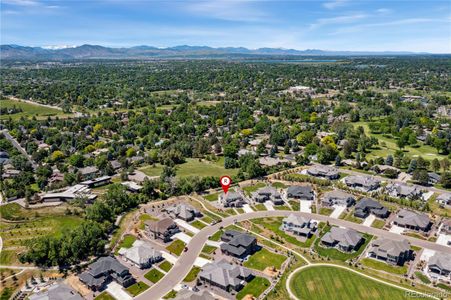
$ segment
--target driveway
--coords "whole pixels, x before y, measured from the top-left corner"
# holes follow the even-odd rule
[[[113,281],[111,283],[107,285],[106,291],[116,299],[119,300],[131,300],[134,298],[133,297],[123,290],[122,286],[117,283]]]
[[[272,202],[270,201],[265,201],[264,204],[265,208],[269,211],[273,211],[275,210]]]
[[[177,257],[172,255],[173,254],[167,253],[169,252],[162,251],[162,257],[166,260],[170,262],[171,264],[175,264],[177,260]]]
[[[250,206],[249,204],[244,204],[243,207],[243,209],[245,213],[249,213],[253,212],[253,210]]]
[[[392,225],[392,226],[389,231],[390,232],[398,234],[402,234],[404,232],[404,228],[400,227],[396,225]]]
[[[336,219],[338,219],[342,213],[346,210],[346,207],[344,206],[335,206],[335,208],[333,212],[331,213],[330,217]]]
[[[180,219],[174,219],[174,222],[181,227],[182,227],[196,234],[200,231],[199,229],[191,225],[185,221]]]
[[[362,224],[365,226],[371,227],[372,224],[376,218],[373,214],[370,214],[364,221]]]
[[[300,211],[302,212],[311,213],[311,209],[312,203],[314,201],[306,200],[300,200]]]
[[[191,237],[185,233],[181,232],[174,234],[173,237],[174,238],[178,239],[182,241],[186,244],[191,240]]]

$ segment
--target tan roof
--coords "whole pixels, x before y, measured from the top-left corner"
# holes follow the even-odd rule
[[[168,228],[174,224],[174,221],[170,218],[164,218],[164,219],[156,221],[152,221],[152,220],[145,221],[145,223],[149,228],[152,231],[159,232],[161,233],[167,231]]]

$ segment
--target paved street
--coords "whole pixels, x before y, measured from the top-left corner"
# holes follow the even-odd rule
[[[396,240],[406,239],[414,246],[431,249],[435,251],[450,252],[450,247],[434,243],[424,240],[417,239],[409,236],[402,236],[398,234],[375,228],[365,226],[361,224],[354,223],[340,219],[334,219],[327,216],[317,214],[289,211],[274,210],[276,211],[257,211],[240,215],[227,217],[221,222],[203,229],[196,235],[191,240],[187,246],[188,250],[181,255],[171,270],[157,283],[146,291],[135,298],[140,300],[151,299],[159,299],[165,296],[172,288],[180,283],[189,272],[195,261],[199,255],[208,237],[218,231],[221,226],[226,227],[234,223],[256,218],[271,217],[285,217],[290,214],[294,214],[299,216],[311,218],[323,222],[328,222],[332,225],[347,227],[355,230],[373,235]]]

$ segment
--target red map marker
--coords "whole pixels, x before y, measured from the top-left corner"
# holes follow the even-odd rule
[[[220,182],[223,190],[225,194],[227,193],[232,181],[230,177],[228,176],[223,176],[220,178]]]

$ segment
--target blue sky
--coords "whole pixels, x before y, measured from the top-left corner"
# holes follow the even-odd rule
[[[206,45],[215,47],[230,46],[241,46],[250,48],[269,47],[301,49],[395,51],[424,51],[438,53],[451,53],[451,1],[431,0],[422,1],[412,0],[393,1],[375,0],[330,0],[322,1],[308,0],[276,1],[226,0],[199,1],[109,0],[68,0],[62,1],[40,0],[1,0],[1,44],[15,44],[36,46],[96,44],[115,47],[142,45],[165,47],[185,44],[192,45]]]

